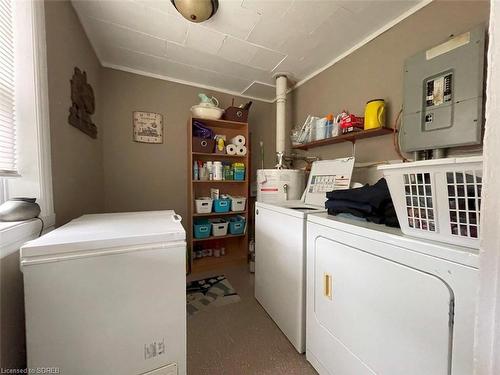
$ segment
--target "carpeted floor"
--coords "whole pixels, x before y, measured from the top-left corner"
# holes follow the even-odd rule
[[[315,371],[306,360],[304,355],[298,354],[279,329],[255,299],[253,277],[246,267],[240,267],[228,268],[209,273],[193,275],[189,280],[199,279],[224,274],[240,297],[241,301],[201,311],[189,317],[187,321],[188,331],[188,375],[315,375]]]

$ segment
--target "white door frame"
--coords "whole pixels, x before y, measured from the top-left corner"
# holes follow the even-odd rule
[[[475,375],[500,375],[500,79],[500,2],[492,0],[490,7],[489,39],[486,106],[486,126],[484,140],[484,185],[481,213],[480,284],[478,306],[476,318],[475,371]]]

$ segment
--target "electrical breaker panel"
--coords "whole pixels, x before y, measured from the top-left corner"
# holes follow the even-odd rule
[[[401,149],[407,152],[479,144],[481,140],[483,117],[483,93],[484,83],[483,78],[485,47],[485,29],[483,25],[473,30],[450,39],[446,42],[428,50],[421,52],[405,61],[404,80],[404,92],[403,121],[401,129]]]

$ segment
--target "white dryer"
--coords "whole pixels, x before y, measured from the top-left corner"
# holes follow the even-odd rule
[[[406,237],[400,230],[379,225],[337,218],[322,213],[307,216],[307,358],[320,374],[363,375],[373,374],[394,375],[469,375],[473,373],[473,345],[475,304],[478,281],[478,250]]]
[[[256,201],[255,216],[255,297],[291,342],[299,353],[305,352],[305,239],[306,220],[308,213],[325,211],[324,204],[326,197],[326,192],[336,189],[348,188],[354,164],[354,158],[345,158],[341,159],[320,161],[313,163],[306,189],[301,200],[293,200],[270,204]]]

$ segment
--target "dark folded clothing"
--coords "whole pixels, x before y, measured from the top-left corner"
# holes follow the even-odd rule
[[[384,224],[394,227],[399,227],[399,225],[388,187],[385,179],[380,179],[374,186],[366,185],[360,188],[343,190],[335,190],[326,194],[328,199],[325,204],[329,214],[334,215],[345,213],[353,215],[357,217],[364,218],[369,221],[380,224]]]
[[[339,214],[344,213],[350,214],[360,218],[368,218],[368,216],[365,212],[352,208],[345,207],[340,210],[332,209],[328,209],[328,214],[330,215],[334,215],[334,216]]]
[[[341,190],[336,190],[326,193],[327,199],[346,200],[353,202],[368,203],[378,211],[387,201],[391,201],[390,193],[387,184],[386,180],[383,178],[373,185],[366,185],[360,188]]]
[[[367,203],[357,202],[347,200],[335,199],[325,201],[325,208],[330,209],[341,212],[345,209],[354,209],[363,212],[367,214],[370,214],[374,211],[371,205]]]

